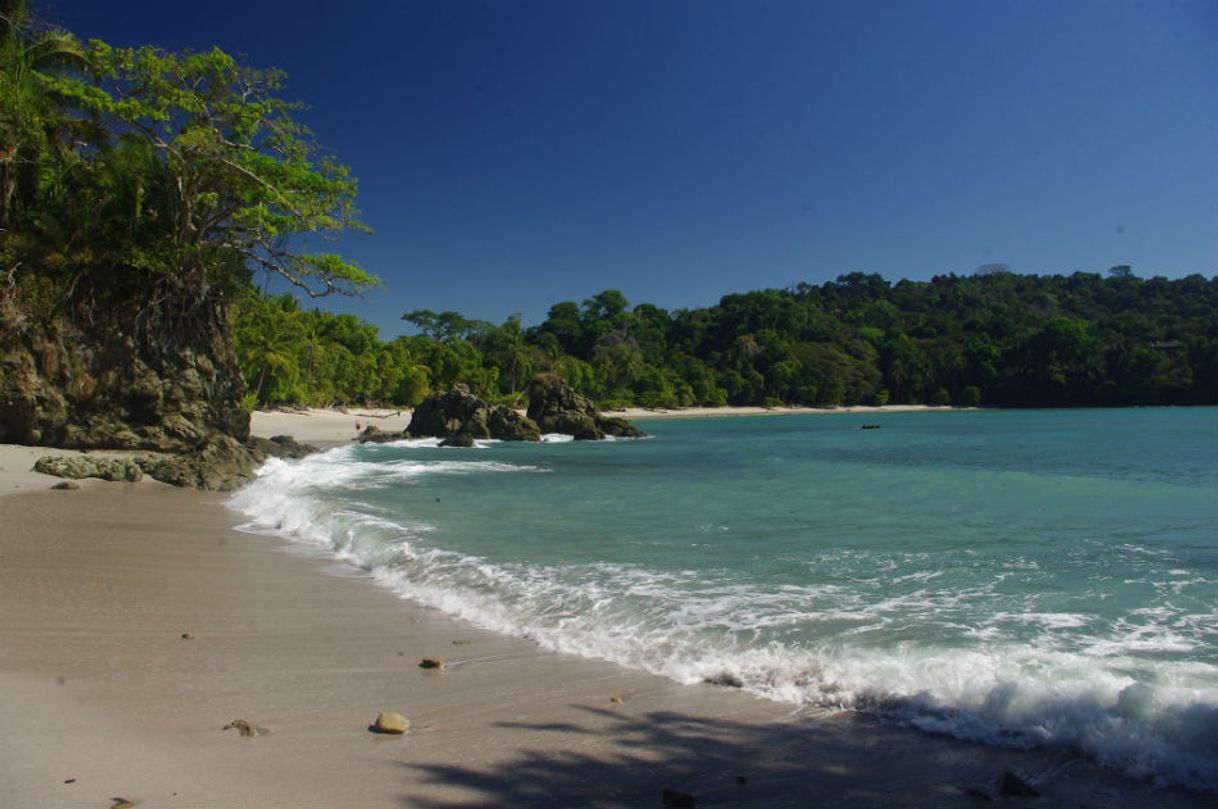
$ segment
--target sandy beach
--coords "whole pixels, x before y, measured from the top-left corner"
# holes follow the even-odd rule
[[[695,796],[697,806],[874,806],[973,807],[987,804],[1072,807],[1207,806],[1212,797],[1124,778],[1067,752],[1003,750],[927,735],[851,715],[817,716],[720,686],[683,685],[602,662],[544,651],[526,640],[493,634],[403,600],[356,571],[273,538],[240,533],[222,495],[184,490],[149,481],[133,484],[83,480],[77,491],[47,491],[56,480],[27,471],[46,449],[4,446],[0,450],[0,509],[0,807],[107,807],[119,796],[138,806],[358,807],[539,806],[661,807],[663,789]],[[352,439],[355,421],[401,430],[406,412],[256,414],[254,428],[259,435],[290,434],[305,442],[331,445]],[[995,782],[1007,770],[1029,780],[1042,793],[1039,799],[1003,798]],[[380,711],[400,711],[413,723],[405,736],[378,735],[367,729]],[[239,718],[269,731],[249,739],[224,726]],[[418,667],[424,656],[448,660],[442,672]]]

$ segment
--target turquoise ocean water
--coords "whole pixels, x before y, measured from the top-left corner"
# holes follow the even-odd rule
[[[431,440],[344,447],[294,462],[271,461],[232,501],[255,532],[276,533],[336,554],[406,596],[491,629],[532,639],[547,648],[601,658],[689,683],[729,674],[753,692],[794,704],[861,711],[930,731],[1002,746],[1059,746],[1082,751],[1126,773],[1218,792],[1218,408],[1056,411],[985,411],[655,420],[640,423],[650,438],[604,442],[484,443],[472,450],[440,449]]]

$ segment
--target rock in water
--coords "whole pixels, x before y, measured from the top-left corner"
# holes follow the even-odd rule
[[[490,438],[512,441],[540,441],[540,432],[536,424],[507,407],[491,404],[471,393],[467,385],[459,382],[447,391],[430,395],[415,409],[406,431],[410,437],[438,437],[453,442],[449,446],[471,446],[473,440]]]
[[[359,435],[357,439],[361,444],[368,443],[382,443],[400,439],[401,435],[386,433],[378,427],[374,425],[368,425]]]
[[[537,423],[543,433],[557,433],[573,435],[577,440],[597,440],[609,435],[617,437],[640,437],[645,435],[623,419],[603,416],[589,400],[576,392],[555,374],[540,374],[531,381],[527,391],[529,402],[527,417]]]
[[[744,684],[742,680],[735,675],[728,672],[724,672],[717,675],[705,677],[703,682],[708,684],[734,688],[743,688]]]
[[[399,713],[393,712],[383,712],[378,715],[372,728],[374,732],[385,734],[398,735],[406,734],[410,727],[410,722],[406,717]]]

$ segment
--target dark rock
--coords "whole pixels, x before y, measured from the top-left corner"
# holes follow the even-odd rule
[[[81,487],[77,483],[71,480],[64,480],[52,486],[51,489],[56,490],[77,490]]]
[[[609,435],[620,437],[640,437],[644,435],[624,419],[604,416],[596,408],[591,401],[576,392],[559,377],[552,374],[540,374],[532,380],[527,390],[529,401],[527,417],[537,423],[542,433],[557,433],[573,435],[577,440],[597,440]]]
[[[492,438],[507,441],[539,441],[541,432],[537,424],[532,420],[512,409],[501,405],[496,405],[491,408],[487,423]]]
[[[473,440],[490,438],[513,441],[540,439],[540,432],[536,424],[507,407],[491,404],[471,393],[467,385],[458,383],[444,393],[432,393],[414,411],[406,432],[410,437],[436,437],[451,440],[461,437],[462,444],[451,443],[447,446],[471,446]]]
[[[668,788],[662,790],[661,798],[663,806],[670,807],[677,807],[687,809],[691,809],[696,806],[696,799],[693,795]]]
[[[720,674],[704,678],[704,682],[708,684],[734,688],[742,688],[744,684],[740,678],[730,673],[724,672]]]
[[[470,434],[462,433],[442,440],[439,445],[441,447],[449,447],[472,448],[475,444],[475,440]]]
[[[866,430],[872,430],[881,429],[881,425],[877,424],[863,424],[859,429]]]
[[[1018,776],[1008,770],[998,779],[998,787],[1000,794],[1010,797],[1039,797],[1039,792]]]
[[[290,459],[298,459],[317,452],[318,448],[314,446],[296,442],[292,436],[278,435],[267,439],[251,436],[245,443],[246,448],[252,451],[258,461],[271,457]]]
[[[423,669],[445,669],[445,658],[435,657],[437,658],[425,658],[420,661],[419,667]]]
[[[382,443],[395,440],[399,440],[402,436],[399,434],[386,433],[379,428],[373,425],[368,425],[359,435],[357,439],[361,444],[368,443]]]
[[[268,734],[270,731],[263,727],[254,724],[244,719],[235,719],[223,727],[222,730],[237,729],[242,737],[253,737]]]
[[[222,433],[243,441],[248,437],[249,416],[240,403],[245,390],[227,334],[203,334],[178,341],[138,341],[115,323],[96,322],[86,327],[71,323],[60,324],[65,331],[51,338],[28,331],[19,339],[0,340],[0,442],[76,448],[139,449],[170,452],[186,450],[211,434]]]
[[[188,452],[166,458],[144,458],[138,459],[145,473],[157,480],[177,486],[219,491],[231,491],[252,480],[255,468],[266,459],[261,453],[245,446],[228,436],[216,435]]]

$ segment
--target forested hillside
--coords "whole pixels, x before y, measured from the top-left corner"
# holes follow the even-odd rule
[[[534,373],[551,370],[603,405],[634,404],[650,407],[803,404],[807,405],[904,404],[1031,406],[1095,406],[1214,403],[1218,398],[1218,278],[1142,279],[1120,266],[1106,273],[1036,276],[999,272],[891,284],[877,275],[854,273],[823,284],[728,295],[715,307],[669,312],[646,303],[633,306],[617,290],[606,290],[582,302],[556,303],[543,323],[526,329],[515,316],[500,325],[470,320],[455,312],[411,311],[404,316],[421,334],[382,343],[373,327],[351,316],[301,311],[293,298],[251,298],[242,308],[236,343],[253,402],[327,404],[365,401],[412,406],[430,391],[461,380],[483,395],[511,400]]]

